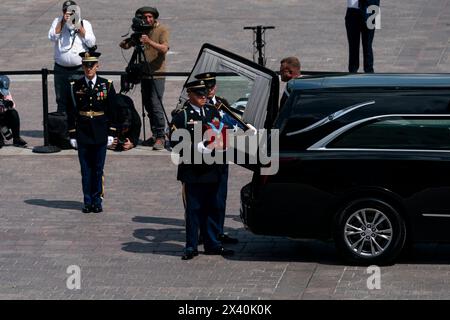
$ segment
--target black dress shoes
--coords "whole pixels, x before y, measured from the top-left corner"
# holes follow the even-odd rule
[[[237,244],[239,242],[238,239],[227,236],[229,235],[223,234],[219,234],[218,236],[218,240],[223,243],[228,244]]]
[[[218,248],[211,250],[205,250],[205,254],[208,255],[216,255],[229,256],[234,255],[234,251],[229,249],[227,249],[223,247],[218,247]]]
[[[92,206],[90,205],[84,205],[82,208],[82,212],[84,213],[88,213],[92,212]]]
[[[103,212],[103,210],[101,206],[93,206],[92,208],[92,212],[97,213]]]
[[[181,259],[184,260],[188,260],[192,259],[196,256],[198,256],[198,250],[188,250],[190,251],[186,251],[182,256]]]
[[[13,145],[17,147],[25,148],[27,146],[27,142],[20,137],[16,139],[13,139]]]

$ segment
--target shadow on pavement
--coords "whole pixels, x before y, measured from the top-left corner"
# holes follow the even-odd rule
[[[450,264],[450,243],[418,243],[406,248],[405,248],[398,259],[397,258],[396,264]]]
[[[145,217],[141,216],[137,216],[132,219],[133,222],[142,223],[162,224],[165,225],[180,226],[184,228],[184,220],[172,218],[160,217],[153,217],[147,216]]]
[[[226,228],[226,231],[230,236],[239,238],[240,243],[233,245],[226,245],[224,246],[235,251],[235,255],[230,257],[225,258],[229,260],[260,261],[293,261],[316,262],[328,264],[339,264],[334,248],[334,244],[326,243],[318,241],[300,241],[292,240],[282,237],[267,237],[255,235],[251,233],[243,228],[236,229]],[[172,226],[167,228],[153,228],[137,229],[133,232],[133,236],[140,241],[124,243],[122,250],[129,252],[140,253],[150,253],[176,256],[180,256],[184,247],[185,237],[184,220],[172,218],[143,216],[137,216],[132,219],[133,222],[155,224]],[[227,215],[228,218],[239,219],[239,216]],[[201,245],[199,249],[201,256],[203,251]]]
[[[239,239],[239,244],[224,246],[235,251],[235,255],[224,258],[231,261],[268,261],[317,263],[325,265],[343,265],[352,266],[341,259],[333,241],[291,239],[283,237],[255,235],[243,228],[236,229],[226,228],[226,232],[231,236]],[[174,256],[180,256],[184,247],[185,235],[184,220],[172,218],[135,216],[131,221],[136,222],[172,226],[167,228],[148,228],[135,230],[133,236],[142,242],[134,242],[124,243],[122,250],[137,253],[150,253]],[[450,244],[429,243],[431,244],[417,244],[405,249],[394,264],[450,264]],[[238,215],[226,215],[236,221],[241,221]],[[200,245],[199,249],[201,257],[203,249]]]
[[[45,207],[61,209],[72,210],[80,210],[83,204],[82,202],[74,201],[53,200],[37,199],[28,199],[24,201],[24,202],[31,205],[41,206]]]
[[[133,232],[133,236],[137,239],[143,242],[133,242],[123,243],[122,250],[135,253],[147,253],[160,254],[172,256],[181,256],[184,246],[180,244],[172,243],[175,242],[179,242],[184,243],[185,237],[184,229],[177,228],[155,229],[138,229]]]
[[[133,236],[137,239],[143,242],[133,242],[123,243],[122,250],[135,253],[147,253],[160,254],[172,256],[181,256],[184,246],[185,237],[184,220],[178,219],[161,217],[137,216],[132,219],[133,222],[163,225],[174,226],[167,228],[153,228],[137,229],[133,232]],[[174,242],[179,242],[182,244],[172,243]]]
[[[43,131],[41,130],[21,130],[20,132],[21,136],[30,137],[42,138],[43,136]]]

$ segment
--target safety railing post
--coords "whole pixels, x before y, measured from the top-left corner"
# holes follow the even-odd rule
[[[53,153],[61,151],[60,147],[53,146],[49,144],[48,123],[48,77],[49,71],[45,68],[41,69],[42,81],[42,88],[43,110],[43,124],[44,146],[38,146],[34,147],[32,151],[36,153]]]
[[[43,109],[43,116],[44,142],[44,146],[48,146],[49,144],[48,129],[48,69],[44,68],[42,70],[42,87]]]

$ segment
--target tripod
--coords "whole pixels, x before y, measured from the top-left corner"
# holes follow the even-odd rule
[[[126,69],[128,75],[133,74],[131,81],[132,85],[139,83],[141,83],[141,94],[142,112],[143,132],[144,142],[146,139],[145,120],[146,114],[145,116],[146,107],[146,102],[149,103],[149,101],[145,101],[144,96],[142,93],[143,90],[142,85],[143,87],[142,81],[144,76],[149,76],[155,93],[162,109],[165,119],[166,123],[169,124],[169,120],[164,107],[162,99],[162,96],[157,88],[153,73],[147,60],[144,51],[144,47],[141,43],[134,46],[134,50],[128,65]],[[135,43],[139,43],[140,39],[135,39]],[[150,121],[153,120],[149,117]]]
[[[266,43],[265,38],[265,33],[267,29],[275,29],[275,27],[273,26],[265,26],[260,25],[256,26],[250,26],[244,27],[244,30],[253,30],[253,44],[254,48],[253,53],[253,61],[257,60],[255,58],[258,53],[258,64],[262,66],[265,66],[266,62],[265,53],[265,47]]]

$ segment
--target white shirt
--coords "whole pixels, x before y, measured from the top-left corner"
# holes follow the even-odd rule
[[[194,110],[195,111],[201,116],[202,116],[202,115],[200,107],[197,106],[189,102],[192,107]]]
[[[54,58],[56,63],[62,66],[68,67],[72,67],[81,65],[82,59],[79,55],[79,53],[84,52],[90,47],[94,46],[97,41],[93,32],[92,26],[89,21],[85,20],[82,21],[84,27],[86,31],[85,37],[83,38],[73,30],[69,29],[67,24],[64,24],[60,34],[56,34],[55,30],[57,25],[62,21],[62,16],[54,19],[49,31],[48,36],[50,41],[54,42]]]
[[[93,84],[91,88],[89,89],[93,89],[95,86],[97,80],[97,76],[96,74],[92,80],[89,80],[86,76],[85,79],[87,86],[89,86],[89,81],[92,81]]]
[[[347,0],[347,7],[350,8],[354,8],[359,9],[359,1],[357,0]]]

